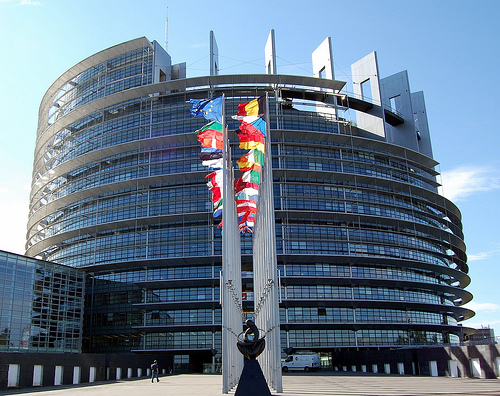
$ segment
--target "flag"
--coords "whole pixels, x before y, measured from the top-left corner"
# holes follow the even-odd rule
[[[203,148],[215,148],[221,151],[223,150],[223,142],[214,138],[207,138],[203,139],[197,139],[199,140],[202,147]]]
[[[235,188],[235,193],[237,194],[242,191],[249,191],[250,189],[254,190],[258,192],[259,188],[259,185],[256,183],[252,183],[242,182],[237,186]]]
[[[239,166],[240,170],[244,172],[241,177],[235,181],[235,196],[237,205],[238,225],[241,233],[252,232],[255,224],[255,219],[257,211],[257,204],[259,196],[259,187],[263,162],[263,154],[265,150],[266,122],[260,117],[264,117],[266,112],[266,97],[260,97],[249,102],[238,105],[238,114],[231,118],[241,120],[239,136],[239,147],[250,151],[241,157],[237,162]]]
[[[218,217],[222,215],[223,208],[223,204],[221,199],[217,204],[214,204],[214,209],[213,218]]]
[[[258,150],[262,152],[265,152],[265,146],[264,144],[260,142],[250,141],[245,141],[241,142],[240,140],[239,148],[247,150],[250,150],[254,149]]]
[[[198,141],[200,141],[201,146],[205,148],[216,148],[222,151],[223,149],[223,145],[222,124],[218,122],[213,121],[208,124],[204,126],[199,130],[197,132]]]
[[[220,136],[220,140],[222,140],[222,131],[223,133],[222,125],[220,122],[212,121],[196,131],[198,135],[199,138],[203,138],[209,136]]]
[[[222,151],[218,150],[209,152],[210,151],[205,152],[204,153],[202,149],[201,155],[200,153],[200,158],[202,161],[213,160],[222,158]]]
[[[265,96],[262,96],[258,98],[246,103],[241,103],[238,107],[238,116],[252,116],[263,117],[266,111]]]
[[[222,193],[221,189],[223,181],[223,175],[222,170],[217,170],[204,177],[209,178],[209,182],[207,184],[208,188],[212,191],[212,200],[215,208],[222,200]]]
[[[250,189],[246,189],[241,191],[236,194],[236,200],[244,200],[258,202],[259,197],[258,192]]]
[[[241,171],[253,170],[260,171],[263,163],[263,154],[261,151],[253,149],[255,150],[251,150],[241,157],[237,162],[238,166]]]
[[[256,214],[257,212],[257,208],[252,206],[245,207],[241,206],[242,207],[238,206],[237,208],[237,212],[238,216],[240,216],[246,213],[251,213]]]
[[[217,98],[205,100],[206,99],[190,99],[190,103],[193,105],[190,111],[193,117],[203,117],[208,120],[213,120],[217,121],[222,122],[222,96]]]
[[[239,133],[238,135],[241,143],[242,142],[248,142],[253,141],[257,143],[260,143],[265,144],[265,138],[260,132],[256,131],[257,132],[247,133]]]
[[[260,172],[253,170],[249,170],[251,171],[244,172],[240,178],[238,178],[235,182],[235,186],[238,186],[244,182],[245,183],[251,183],[260,184]]]
[[[238,218],[238,222],[239,228],[241,233],[245,233],[247,231],[251,233],[252,233],[254,225],[255,225],[255,214],[251,213],[245,213],[244,215]]]
[[[241,124],[239,128],[243,133],[254,133],[258,132],[262,134],[264,136],[266,136],[266,125],[265,121],[261,118],[257,118],[251,122],[247,122],[245,119],[241,120]]]
[[[211,169],[222,169],[223,167],[223,161],[224,160],[221,158],[216,159],[203,160],[201,165],[209,167]]]
[[[220,207],[215,210],[213,214],[214,219],[215,218],[221,216],[222,214],[223,209],[221,205]]]
[[[248,199],[257,201],[259,199],[254,197],[257,196],[258,198],[258,185],[252,185],[252,183],[249,184],[251,185],[245,186],[247,185],[238,188],[238,191],[236,195],[237,199]]]
[[[252,200],[242,200],[236,199],[237,208],[241,208],[252,207],[256,209],[257,205],[257,202]]]
[[[210,187],[208,188],[210,189],[222,186],[223,178],[223,171],[221,170],[217,170],[215,171],[210,173],[204,178],[209,178],[209,182],[206,184]]]
[[[201,153],[221,153],[221,157],[222,155],[222,150],[219,149],[215,147],[203,147],[202,145],[201,149]]]

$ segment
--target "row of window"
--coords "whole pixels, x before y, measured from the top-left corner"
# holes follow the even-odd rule
[[[84,274],[80,271],[13,255],[0,254],[0,321],[0,351],[63,352],[79,352],[81,339],[81,324],[83,305],[83,290]]]
[[[298,276],[305,276],[318,278],[325,277],[366,278],[386,279],[433,283],[450,284],[453,280],[443,275],[436,276],[435,272],[409,268],[403,269],[384,265],[379,267],[372,263],[370,266],[315,263],[309,264],[277,264],[281,276],[293,277]],[[152,281],[159,280],[200,278],[219,278],[221,269],[220,265],[181,266],[161,268],[138,269],[93,275],[94,282],[105,284],[126,284],[131,285],[135,282],[148,280]],[[246,279],[253,277],[253,272],[246,271],[241,274]]]
[[[121,90],[152,83],[152,54],[147,46],[140,49],[134,50],[120,56],[103,64],[97,65],[84,71],[74,78],[59,91],[55,96],[54,105],[49,112],[49,124],[53,122],[59,117],[80,106],[101,97],[110,95]],[[118,81],[122,83],[128,80],[135,80],[133,83],[123,84],[119,87],[112,83]],[[146,78],[141,75],[145,74]]]
[[[435,345],[457,341],[457,335],[444,335],[440,333],[427,331],[381,330],[360,330],[356,331],[344,330],[281,330],[280,335],[282,348],[289,347],[320,347],[354,346],[427,345]],[[126,350],[142,348],[147,350],[170,349],[216,349],[220,352],[222,341],[220,332],[199,332],[185,332],[151,333],[141,335],[124,333],[115,335],[93,335],[86,343],[91,349],[104,351],[108,348],[120,347]]]
[[[412,324],[457,325],[457,319],[450,315],[421,311],[410,311],[391,309],[367,308],[353,308],[313,307],[289,307],[288,309],[280,308],[280,320],[281,324],[308,323],[322,323],[326,324],[341,323],[345,324],[354,323],[396,323],[412,325]],[[109,308],[103,312],[85,315],[86,325],[91,318],[93,327],[130,325],[161,326],[206,325],[221,325],[221,309],[152,310],[143,314],[137,311],[110,312]],[[64,324],[64,331],[77,331],[80,325],[79,320],[75,319]],[[53,328],[57,327],[62,329],[62,325],[53,324]],[[4,325],[4,319],[0,322]],[[41,328],[49,329],[46,326]]]
[[[439,304],[444,303],[443,298],[432,292],[427,292],[390,288],[362,286],[355,286],[351,287],[345,286],[320,285],[308,286],[303,286],[296,285],[284,287],[284,298],[292,300],[379,300],[394,301],[419,302],[433,304]]]
[[[141,259],[153,259],[167,257],[209,256],[221,253],[221,242],[218,238],[214,240],[211,234],[212,230],[206,227],[190,227],[192,228],[136,232],[130,232],[92,239],[59,247],[47,255],[46,259],[72,266],[92,265],[118,261],[131,261]],[[365,243],[356,243],[321,241],[285,241],[277,239],[277,253],[296,254],[312,254],[335,255],[348,255],[397,258],[426,262],[436,265],[449,267],[453,265],[452,261],[441,254],[394,246],[388,246]],[[247,243],[242,243],[242,254],[252,254],[251,241]]]
[[[49,216],[41,221],[45,226],[37,231],[43,231],[46,237],[92,225],[133,218],[183,213],[209,212],[211,204],[208,196],[209,190],[204,187],[165,190],[163,194],[150,194],[151,203],[142,203],[146,201],[148,194],[143,193],[140,203],[133,205],[137,201],[134,194],[130,199],[119,198],[96,202],[86,202],[82,205],[80,210],[65,210],[67,215],[58,212]],[[361,240],[404,245],[443,253],[445,249],[435,243],[431,243],[415,237],[399,234],[390,234],[385,232],[350,229],[348,238],[345,229],[308,226],[289,225],[285,229],[287,239],[305,238],[314,239],[329,238],[333,237],[338,240]],[[417,223],[438,226],[443,226],[431,218],[390,208],[381,208],[374,205],[358,205],[336,201],[318,200],[303,200],[287,198],[281,199],[275,198],[275,210],[282,210],[281,203],[285,209],[304,210],[324,210],[351,213],[362,213],[401,219]],[[303,230],[307,228],[313,232],[304,234]],[[368,211],[361,211],[361,207],[373,209]],[[163,202],[155,204],[161,198]],[[194,193],[186,195],[188,191]]]
[[[152,163],[148,166],[144,166],[140,164],[140,159],[151,161],[153,160],[146,155],[142,154],[136,158],[132,157],[127,161],[114,162],[120,164],[120,169],[113,165],[114,170],[107,170],[109,168],[100,164],[96,164],[75,170],[76,174],[79,178],[69,174],[60,177],[52,181],[45,186],[43,197],[49,202],[54,199],[70,194],[75,191],[120,181],[158,175],[198,171],[204,170],[204,168],[199,160],[176,161],[168,160],[164,162]],[[308,165],[305,169],[310,169],[313,164],[315,168],[319,167],[323,170],[341,172],[341,169],[325,169],[323,164],[317,160],[313,161],[309,158]],[[358,169],[354,169],[343,173],[364,174]],[[378,177],[385,177],[394,179],[394,175],[388,174],[384,176],[377,174]],[[295,165],[291,167],[285,164],[285,168],[300,169],[302,168]],[[122,131],[119,133],[120,139],[124,139],[125,134]],[[412,184],[417,185],[421,185],[421,181],[413,181]],[[363,209],[363,203],[355,202],[359,207]],[[289,204],[293,206],[294,201],[292,197]],[[276,167],[280,166],[276,163]]]
[[[442,344],[444,340],[443,334],[435,332],[423,331],[417,331],[409,332],[402,330],[358,330],[357,332],[348,330],[292,330],[288,332],[282,333],[282,345],[301,347],[354,346],[399,345],[431,345]]]

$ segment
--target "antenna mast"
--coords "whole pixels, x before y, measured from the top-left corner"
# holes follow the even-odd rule
[[[166,18],[165,29],[165,49],[168,53],[168,6],[167,8]]]

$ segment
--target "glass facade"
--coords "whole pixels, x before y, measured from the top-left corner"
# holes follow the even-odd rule
[[[0,352],[65,353],[81,353],[85,273],[81,270],[0,251]]]
[[[118,56],[116,51],[103,51],[87,70],[69,69],[51,88],[42,101],[28,229],[28,255],[90,271],[85,304],[84,351],[93,352],[166,351],[180,357],[197,352],[217,350],[214,362],[220,358],[221,334],[221,312],[219,302],[219,276],[221,268],[221,232],[213,218],[209,192],[206,186],[206,170],[201,164],[195,131],[205,124],[205,120],[191,117],[189,99],[226,94],[226,115],[236,114],[238,104],[269,93],[277,256],[281,280],[281,319],[282,347],[327,349],[342,346],[384,347],[455,342],[462,330],[456,324],[473,313],[459,306],[472,298],[464,289],[469,283],[460,213],[456,206],[437,193],[435,161],[428,156],[373,136],[336,115],[353,110],[335,100],[335,95],[322,91],[323,108],[307,96],[322,89],[297,77],[283,82],[277,74],[273,86],[262,76],[217,76],[211,88],[192,78],[162,82],[155,80],[154,64],[161,49],[143,38],[129,42]],[[252,236],[242,235],[243,309],[250,317],[253,310]],[[237,120],[228,120],[234,162],[242,153],[235,143]]]

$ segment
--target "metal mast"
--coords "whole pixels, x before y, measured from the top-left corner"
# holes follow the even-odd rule
[[[223,378],[222,393],[227,393],[238,383],[243,367],[243,357],[236,347],[237,336],[243,329],[243,312],[241,299],[242,293],[240,235],[237,221],[236,204],[234,197],[234,185],[233,170],[231,164],[231,156],[225,119],[225,97],[223,96],[222,114],[223,136],[223,189],[222,193],[223,203],[222,222],[223,220],[222,247],[221,301],[222,309],[222,372]]]
[[[281,358],[278,285],[278,275],[276,249],[275,220],[272,168],[272,156],[269,117],[269,98],[266,92],[266,131],[264,161],[261,184],[259,190],[259,202],[253,238],[253,258],[255,307],[254,316],[257,327],[266,333],[266,347],[264,351],[258,358],[262,370],[269,386],[279,393],[283,392],[281,366]]]

